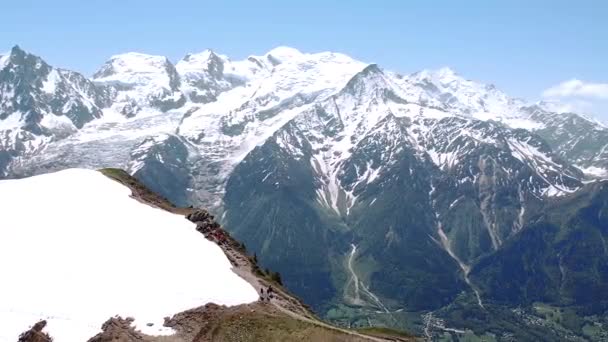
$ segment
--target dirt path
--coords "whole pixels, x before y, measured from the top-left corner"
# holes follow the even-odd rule
[[[323,327],[329,329],[338,331],[342,333],[348,334],[352,336],[356,336],[365,340],[385,342],[390,340],[379,338],[374,337],[367,335],[362,334],[355,331],[344,329],[339,328],[325,323],[317,320],[311,319],[291,311],[283,307],[274,300],[270,301],[277,309],[290,316],[296,319],[312,324]]]
[[[289,316],[298,320],[353,336],[356,336],[364,340],[371,341],[379,341],[384,342],[389,340],[375,337],[359,333],[355,331],[340,328],[323,322],[319,320],[313,315],[296,300],[287,294],[279,288],[273,287],[273,289],[276,294],[269,302],[280,311]],[[270,284],[256,276],[251,271],[251,265],[249,260],[243,258],[238,252],[231,249],[223,248],[228,257],[236,263],[233,267],[233,271],[242,278],[251,284],[258,291],[262,288],[266,289]]]
[[[272,284],[269,282],[253,274],[252,269],[252,265],[250,261],[242,256],[238,251],[223,247],[223,249],[226,254],[233,262],[233,271],[250,284],[259,292],[261,288],[267,289]],[[289,295],[280,288],[274,285],[273,288],[275,295],[272,303],[291,312],[295,313],[302,317],[314,319],[314,315],[296,299]]]

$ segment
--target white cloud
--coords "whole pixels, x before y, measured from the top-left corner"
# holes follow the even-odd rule
[[[608,83],[594,83],[586,82],[576,79],[570,79],[572,80],[565,81],[558,84],[545,90],[542,95],[546,98],[565,97],[583,97],[603,99],[608,99]]]

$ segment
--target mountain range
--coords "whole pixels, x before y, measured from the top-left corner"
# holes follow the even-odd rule
[[[596,339],[607,334],[608,254],[604,240],[608,232],[608,195],[604,178],[608,178],[608,127],[581,114],[554,112],[550,103],[532,103],[509,96],[494,86],[471,81],[446,68],[403,75],[332,52],[308,54],[284,46],[237,62],[210,50],[188,55],[174,64],[165,57],[133,53],[112,56],[90,79],[73,71],[55,68],[17,46],[0,57],[0,177],[18,178],[74,167],[89,168],[120,167],[179,206],[204,206],[215,212],[230,232],[256,254],[263,265],[281,273],[286,286],[326,319],[348,326],[384,325],[422,332],[432,339],[469,336],[527,340]]]

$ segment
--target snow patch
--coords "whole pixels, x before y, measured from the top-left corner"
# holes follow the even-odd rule
[[[302,52],[294,48],[289,47],[285,46],[280,46],[273,49],[266,54],[266,58],[271,58],[279,62],[282,62],[292,60],[299,58],[303,56]]]
[[[121,54],[112,56],[108,62],[112,68],[112,73],[97,79],[98,80],[102,79],[107,80],[117,79],[121,81],[130,81],[129,83],[140,83],[141,78],[150,75],[154,75],[159,73],[159,71],[163,70],[168,61],[167,57],[161,56],[150,55],[134,52]],[[125,80],[124,77],[128,77],[129,78]],[[116,77],[123,77],[119,79]]]
[[[40,122],[41,126],[45,127],[53,131],[69,131],[73,132],[77,130],[73,123],[67,116],[63,115],[46,114],[42,118]]]
[[[5,130],[9,130],[18,128],[22,126],[24,122],[22,120],[22,113],[20,112],[13,112],[13,113],[3,120],[0,120],[0,131]]]
[[[434,164],[443,169],[446,168],[448,169],[457,164],[459,160],[458,151],[448,152],[442,153],[444,152],[439,152],[433,149],[426,151]]]
[[[54,69],[48,73],[46,80],[43,83],[42,87],[42,91],[48,94],[54,94],[56,90],[57,85],[61,80],[59,73]]]
[[[196,231],[194,225],[181,216],[148,206],[130,197],[131,190],[95,171],[71,169],[55,173],[17,180],[0,181],[0,206],[3,210],[3,223],[0,227],[0,260],[12,260],[0,264],[0,271],[3,281],[0,293],[0,340],[16,340],[18,335],[38,320],[48,320],[47,332],[58,341],[84,341],[98,333],[103,322],[114,315],[135,317],[135,326],[148,334],[172,334],[172,330],[162,327],[164,317],[210,302],[227,305],[247,303],[258,299],[257,290],[231,271],[231,264],[219,247],[206,239]],[[148,328],[147,323],[155,324]]]
[[[603,177],[608,177],[608,170],[602,168],[591,166],[586,168],[579,167],[580,170],[587,175],[600,178]]]

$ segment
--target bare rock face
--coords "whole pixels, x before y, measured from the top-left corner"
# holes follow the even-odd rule
[[[43,332],[43,328],[44,329],[48,323],[44,320],[37,322],[30,330],[26,331],[19,336],[18,342],[52,342],[53,340],[47,333]]]
[[[197,210],[186,216],[186,218],[196,224],[196,229],[207,237],[210,232],[218,230],[221,226],[214,220],[214,216],[210,214],[207,210],[203,209],[197,209]]]

